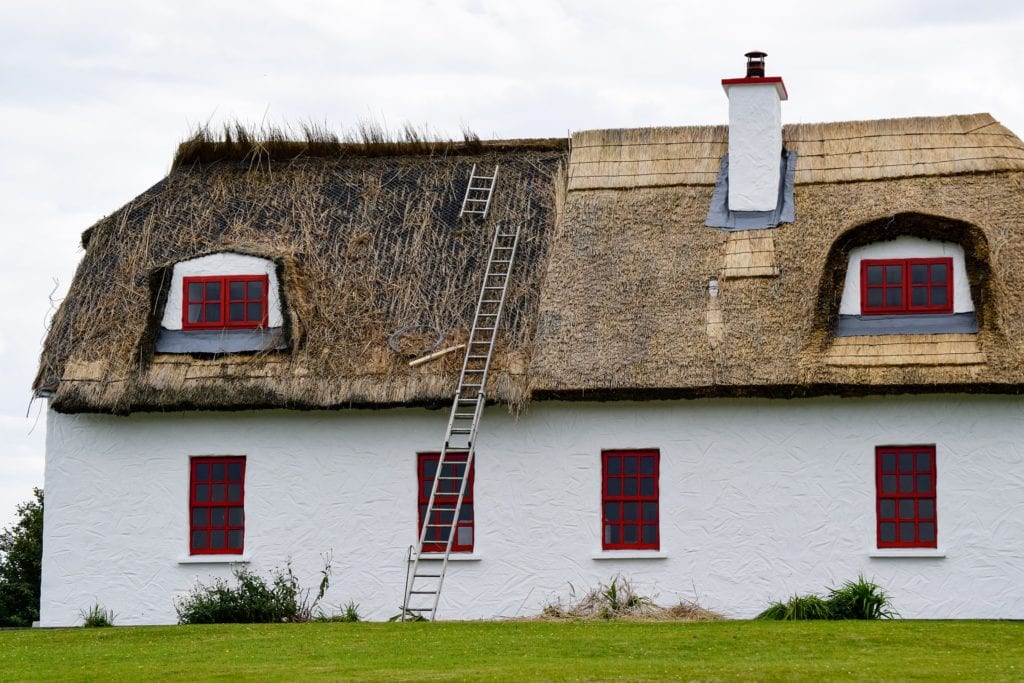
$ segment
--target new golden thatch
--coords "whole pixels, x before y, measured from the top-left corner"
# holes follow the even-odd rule
[[[797,151],[795,223],[738,235],[703,226],[726,139],[725,127],[592,131],[574,135],[566,180],[559,172],[566,160],[564,141],[439,144],[407,139],[405,147],[349,146],[312,135],[301,143],[193,140],[183,149],[170,176],[87,232],[88,250],[46,342],[36,388],[54,391],[56,410],[121,412],[205,408],[439,405],[451,400],[461,353],[412,368],[386,345],[390,333],[420,322],[444,330],[446,347],[465,340],[494,224],[521,222],[524,244],[488,395],[521,410],[530,398],[646,398],[706,396],[786,396],[938,391],[1019,393],[1024,385],[1024,143],[986,114],[964,116],[786,126],[786,145]],[[963,246],[980,330],[977,335],[833,338],[848,252],[856,246],[901,235],[955,242]],[[277,260],[290,347],[284,352],[204,358],[153,353],[163,282],[174,262],[217,251],[239,251]],[[455,218],[473,162],[502,167],[495,207],[485,226]],[[709,281],[718,280],[717,296],[710,296]]]

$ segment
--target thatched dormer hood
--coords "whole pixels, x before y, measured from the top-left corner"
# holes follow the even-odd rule
[[[796,151],[795,221],[773,229],[730,233],[703,225],[728,134],[724,126],[578,132],[567,156],[564,142],[504,143],[491,147],[381,156],[330,155],[251,162],[217,161],[191,150],[203,163],[181,165],[160,183],[89,230],[87,251],[46,341],[35,389],[54,392],[51,406],[64,413],[289,407],[305,409],[446,404],[454,391],[459,354],[412,369],[387,344],[389,335],[406,324],[427,323],[444,331],[446,345],[466,338],[492,225],[515,220],[523,225],[524,243],[488,395],[519,410],[531,399],[632,398],[960,392],[1019,393],[1024,381],[1024,143],[986,114],[965,116],[785,126],[785,148]],[[849,249],[903,235],[954,242],[964,248],[979,330],[978,334],[837,338],[833,335]],[[290,344],[281,352],[201,357],[153,353],[154,324],[161,307],[161,279],[175,262],[218,251],[236,251],[277,261]],[[456,217],[471,163],[501,164],[501,179],[487,229]]]

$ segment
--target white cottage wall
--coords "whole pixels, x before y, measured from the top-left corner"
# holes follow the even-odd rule
[[[663,603],[690,598],[732,617],[750,617],[772,600],[822,588],[862,574],[884,585],[905,618],[1024,618],[1024,403],[1014,398],[945,396],[799,400],[715,400],[593,404],[536,402],[518,423],[501,408],[488,409],[482,424],[476,478],[476,542],[473,556],[450,566],[439,617],[482,618],[536,614],[545,603],[620,573]],[[121,416],[48,414],[42,625],[78,624],[80,610],[97,602],[117,614],[119,625],[174,622],[173,600],[197,581],[230,574],[231,564],[189,559],[187,542],[188,456],[246,454],[245,560],[260,573],[291,560],[304,584],[316,586],[321,552],[333,550],[333,576],[327,607],[353,599],[370,619],[384,619],[398,612],[405,573],[405,549],[416,539],[415,452],[437,450],[446,420],[444,412],[400,408],[384,411],[205,413]],[[875,550],[874,447],[889,444],[936,444],[939,549],[906,557]],[[600,455],[602,448],[660,448],[661,551],[611,554],[600,550]]]

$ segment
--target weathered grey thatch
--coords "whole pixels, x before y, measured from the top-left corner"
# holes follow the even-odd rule
[[[1024,384],[1024,143],[987,115],[786,126],[786,145],[797,150],[796,221],[770,230],[728,233],[703,226],[725,141],[726,127],[592,131],[574,135],[567,181],[559,172],[566,153],[547,143],[464,151],[452,157],[432,148],[419,156],[298,158],[250,167],[236,163],[186,165],[88,232],[88,250],[46,342],[36,388],[54,390],[57,411],[122,411],[203,408],[379,406],[446,403],[454,390],[459,354],[413,369],[387,347],[387,335],[404,325],[421,321],[440,327],[454,344],[465,337],[486,252],[488,231],[455,219],[470,163],[501,161],[502,181],[491,225],[514,221],[524,224],[525,248],[488,395],[521,410],[530,398],[853,395],[901,392],[1021,392]],[[287,352],[207,358],[153,354],[152,347],[167,268],[176,261],[227,249],[277,259],[290,343]],[[964,246],[979,333],[834,337],[847,255],[856,246],[902,235],[956,242]],[[188,157],[208,161],[211,150],[198,143]],[[720,281],[717,298],[707,291],[712,279]]]
[[[466,339],[494,226],[514,222],[522,225],[521,249],[491,376],[490,396],[519,407],[526,401],[526,377],[541,275],[555,211],[555,181],[566,158],[566,141],[519,141],[461,149],[439,146],[420,156],[396,156],[392,144],[386,156],[372,157],[372,147],[319,158],[297,157],[281,161],[253,158],[202,165],[181,165],[164,180],[86,232],[87,251],[48,335],[35,387],[57,392],[51,405],[59,411],[113,411],[269,407],[319,408],[356,405],[441,404],[450,400],[461,358],[457,354],[414,368],[387,346],[389,336],[403,326],[422,322],[444,331],[446,345]],[[218,251],[235,251],[277,261],[290,346],[286,351],[207,358],[153,353],[170,269],[175,262]],[[501,165],[501,179],[487,223],[457,217],[472,164]]]

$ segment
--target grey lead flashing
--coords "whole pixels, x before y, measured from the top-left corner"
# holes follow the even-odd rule
[[[728,176],[729,161],[727,153],[722,159],[705,224],[707,227],[720,228],[732,231],[772,228],[782,223],[792,223],[795,219],[794,192],[794,180],[797,155],[796,151],[783,149],[780,161],[780,182],[778,202],[775,210],[762,212],[732,211],[728,210]]]
[[[202,353],[217,354],[286,349],[282,327],[263,329],[219,330],[199,331],[169,330],[162,327],[156,343],[156,353]]]
[[[979,328],[974,312],[942,314],[882,315],[878,316],[840,315],[834,334],[835,337],[901,334],[977,333]]]

